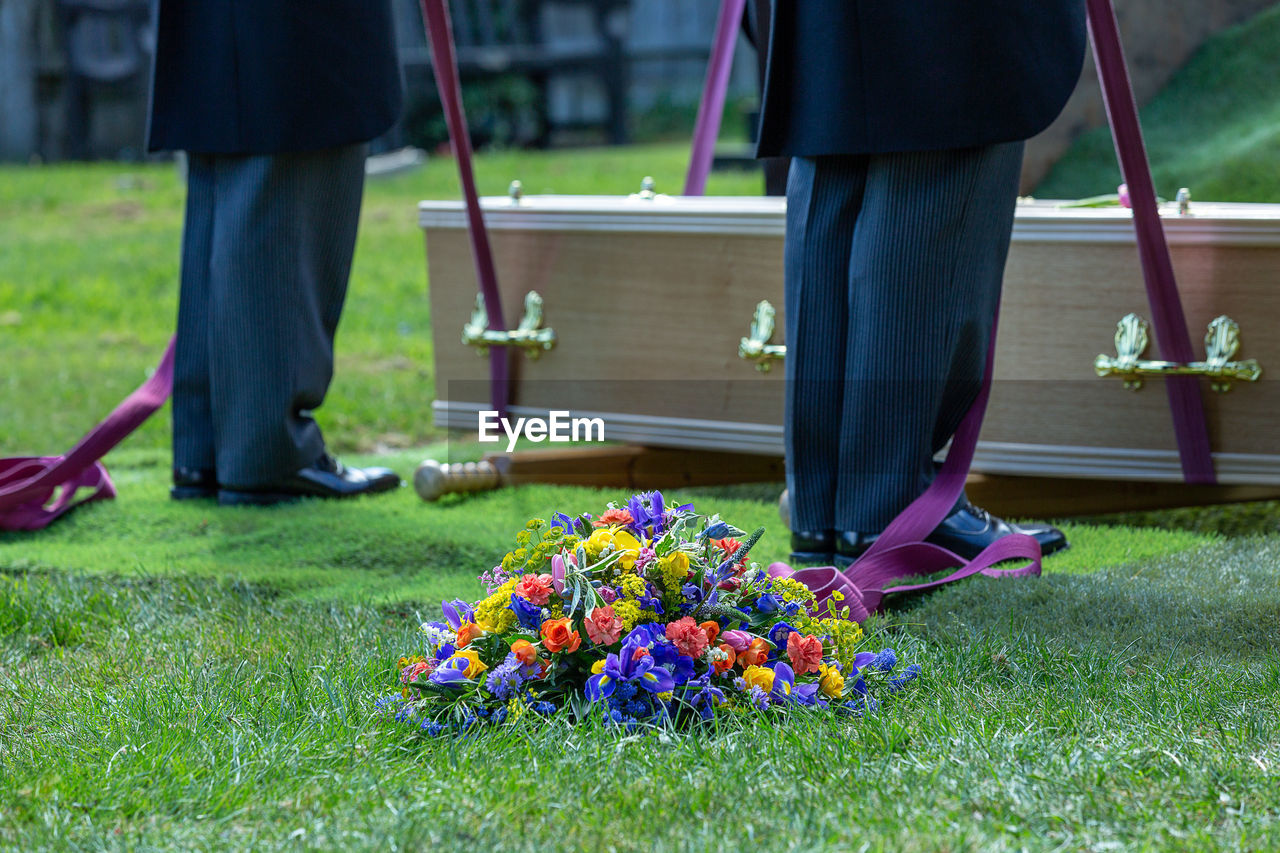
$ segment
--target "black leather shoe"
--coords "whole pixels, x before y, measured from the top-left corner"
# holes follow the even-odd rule
[[[296,500],[303,497],[346,498],[389,491],[401,485],[400,477],[392,470],[380,467],[364,468],[348,468],[326,453],[315,464],[299,470],[284,481],[255,489],[219,489],[218,498],[220,505],[267,505]]]
[[[836,555],[842,559],[852,561],[861,556],[878,538],[878,534],[870,534],[853,531],[840,531],[837,536],[835,545],[836,549]]]
[[[823,530],[821,531],[791,531],[791,552],[790,557],[793,562],[829,563],[833,560],[835,545],[835,530]]]
[[[949,516],[927,537],[926,541],[943,547],[967,559],[971,559],[996,540],[1011,533],[1023,533],[1033,536],[1041,546],[1042,554],[1046,556],[1067,547],[1065,535],[1058,529],[1046,524],[1016,525],[1005,521],[971,504],[966,504]]]
[[[204,499],[217,497],[218,489],[215,470],[206,469],[179,467],[173,467],[173,486],[170,492],[171,498],[175,500]]]

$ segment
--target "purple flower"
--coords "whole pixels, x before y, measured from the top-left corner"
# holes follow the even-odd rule
[[[635,654],[644,647],[637,644],[626,643],[618,654],[608,654],[602,672],[591,676],[586,682],[586,694],[593,702],[611,696],[619,682],[633,682],[651,693],[658,693],[673,690],[675,680],[668,671],[657,664],[651,654]]]
[[[491,594],[495,592],[512,577],[501,565],[497,565],[492,570],[482,573],[478,579],[481,583],[485,585],[488,593]]]
[[[796,704],[804,706],[818,706],[825,707],[827,703],[818,696],[820,685],[816,683],[802,683],[796,685],[791,695]]]
[[[870,665],[874,668],[883,672],[887,672],[893,669],[897,662],[896,653],[892,648],[886,648],[874,655]]]
[[[632,532],[638,534],[651,531],[653,538],[661,535],[665,528],[665,514],[664,501],[660,492],[654,491],[647,493],[641,493],[632,496],[628,503],[628,510],[633,520],[632,524],[628,525]]]
[[[656,642],[665,640],[665,626],[657,623],[644,623],[635,627],[623,640],[623,645],[632,644],[639,646],[649,646]]]
[[[460,599],[456,599],[451,602],[442,602],[441,606],[448,623],[453,630],[458,630],[464,622],[474,622],[474,612],[471,604]]]
[[[769,593],[764,593],[758,598],[755,604],[755,608],[759,613],[767,615],[778,612],[781,608],[783,603],[781,599],[774,595]]]
[[[682,654],[670,643],[663,642],[654,644],[650,651],[656,663],[671,673],[676,684],[685,684],[694,674],[694,661],[692,657]]]
[[[921,667],[917,664],[913,664],[901,675],[893,678],[888,681],[887,686],[890,693],[897,693],[909,683],[920,675]]]
[[[551,558],[551,564],[552,586],[557,595],[563,596],[565,588],[564,581],[566,573],[566,563],[564,557],[557,553]]]
[[[521,663],[514,653],[510,653],[503,663],[491,670],[486,680],[486,689],[497,698],[504,701],[510,697],[530,675],[531,667],[527,667]]]
[[[779,662],[773,665],[774,681],[769,694],[771,699],[779,703],[785,702],[790,698],[795,686],[794,670],[786,663]]]
[[[637,575],[643,576],[646,569],[650,565],[657,559],[656,551],[644,545],[640,550],[634,566],[634,570]]]
[[[471,662],[464,658],[452,658],[443,662],[433,671],[428,680],[432,683],[443,686],[459,686],[468,680],[464,674]]]
[[[781,650],[786,648],[789,635],[796,628],[785,622],[779,622],[768,632],[768,640]]]
[[[543,620],[542,610],[518,594],[512,593],[509,608],[515,613],[518,622],[522,627],[535,632],[540,628]]]

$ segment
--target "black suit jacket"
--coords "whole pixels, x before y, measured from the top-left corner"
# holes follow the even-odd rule
[[[148,146],[151,150],[178,149],[204,153],[260,154],[318,149],[370,140],[386,131],[400,115],[402,90],[389,0],[159,0]]]
[[[1060,112],[1080,76],[1086,31],[1083,0],[776,0],[774,12],[759,139],[759,156],[849,154],[956,148],[1026,139],[1047,127]]]

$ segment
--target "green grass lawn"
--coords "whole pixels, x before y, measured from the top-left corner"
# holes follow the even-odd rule
[[[1210,201],[1280,202],[1280,90],[1274,82],[1280,78],[1280,8],[1278,4],[1240,25],[1223,31],[1210,38],[1140,114],[1157,194],[1172,200],[1180,187],[1189,187],[1194,199]],[[1078,198],[1115,192],[1120,176],[1109,129],[1104,125],[1079,139],[1034,192],[1041,198]]]
[[[1154,514],[1065,525],[1074,547],[1049,559],[1042,579],[974,580],[907,602],[867,625],[870,645],[891,645],[926,669],[922,680],[867,719],[730,720],[696,738],[658,732],[627,736],[563,723],[486,732],[464,740],[419,740],[370,713],[419,624],[445,597],[478,595],[477,573],[495,564],[527,517],[594,509],[620,493],[534,485],[427,505],[409,490],[370,499],[253,509],[168,501],[167,412],[162,412],[107,459],[122,493],[35,534],[0,534],[0,848],[21,849],[590,849],[1276,849],[1280,835],[1280,506]],[[0,454],[60,452],[143,378],[172,330],[182,194],[172,167],[90,165],[0,171]],[[408,476],[419,459],[449,449],[429,421],[433,386],[424,258],[413,212],[416,199],[456,194],[452,162],[369,184],[348,309],[339,332],[337,379],[320,417],[330,442],[354,462],[378,459]],[[516,177],[531,191],[630,193],[644,172],[670,188],[682,181],[684,145],[625,150],[485,155],[478,160],[482,192],[499,193]],[[763,562],[785,556],[773,485],[692,490],[680,495],[743,526],[772,529],[754,555]],[[711,192],[757,193],[757,176],[715,174]]]

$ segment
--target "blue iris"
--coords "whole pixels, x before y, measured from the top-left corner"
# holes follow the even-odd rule
[[[527,630],[538,631],[543,621],[542,610],[518,594],[512,593],[509,608],[515,613],[518,623]]]

